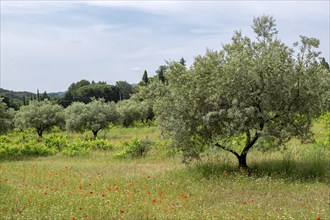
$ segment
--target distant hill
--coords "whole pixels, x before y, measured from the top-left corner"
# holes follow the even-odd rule
[[[16,91],[8,90],[1,88],[0,89],[0,97],[4,98],[4,100],[8,107],[10,107],[16,109],[16,110],[20,108],[20,106],[25,105],[27,104],[29,100],[36,100],[37,98],[37,94],[35,93],[24,91]],[[40,93],[39,95],[41,99],[47,98],[51,100],[56,100],[62,97],[63,97],[66,92],[54,92],[50,93]]]

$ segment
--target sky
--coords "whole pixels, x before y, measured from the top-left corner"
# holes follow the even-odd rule
[[[66,91],[69,85],[82,79],[106,82],[113,85],[117,81],[126,81],[130,83],[138,83],[141,79],[145,69],[149,76],[153,76],[160,65],[164,65],[166,61],[174,61],[184,57],[188,66],[193,63],[194,57],[205,54],[206,49],[220,50],[222,45],[230,42],[235,30],[241,30],[244,35],[254,38],[251,26],[254,17],[269,15],[274,17],[279,32],[278,37],[287,45],[291,47],[294,42],[299,41],[299,35],[319,38],[321,55],[329,62],[330,58],[329,51],[330,8],[329,1],[192,1],[68,1],[56,1],[42,0],[34,1],[22,0],[18,1],[10,0],[0,0],[0,7],[1,19],[0,88],[17,91],[44,92]]]

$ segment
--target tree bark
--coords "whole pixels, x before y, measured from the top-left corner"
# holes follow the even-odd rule
[[[95,130],[97,131],[92,131],[94,136],[94,139],[98,138],[97,137],[98,131],[100,130]]]
[[[41,129],[37,129],[38,136],[41,138],[44,136],[41,134],[43,134],[43,130]]]
[[[240,156],[239,154],[238,160],[239,164],[239,168],[247,169],[248,168],[247,163],[247,159],[246,161],[247,157],[247,154],[241,154]]]

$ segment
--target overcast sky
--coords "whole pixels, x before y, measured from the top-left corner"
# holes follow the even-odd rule
[[[321,42],[319,50],[329,63],[329,12],[330,8],[329,1],[129,1],[125,2],[107,1],[24,1],[1,0],[1,88],[18,91],[44,92],[65,91],[71,83],[84,79],[98,81],[105,81],[113,85],[116,81],[126,81],[130,83],[137,83],[141,80],[144,70],[148,71],[149,76],[153,76],[158,66],[163,65],[165,60],[178,60],[182,57],[186,58],[188,66],[192,63],[195,56],[204,54],[207,48],[219,50],[223,43],[229,43],[235,30],[241,30],[243,34],[254,38],[251,28],[253,17],[264,15],[270,15],[275,18],[279,32],[279,38],[289,46],[299,39],[299,35],[318,38]]]

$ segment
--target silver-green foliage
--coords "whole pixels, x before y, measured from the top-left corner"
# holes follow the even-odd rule
[[[58,126],[64,123],[64,119],[63,108],[57,104],[54,104],[48,100],[40,101],[35,101],[30,102],[28,106],[22,106],[15,116],[15,126],[21,129],[32,128],[36,129],[38,134],[41,138],[44,130],[49,129],[54,126]]]
[[[141,121],[148,118],[149,110],[149,106],[147,102],[141,102],[133,100],[124,100],[117,103],[117,107],[118,111],[120,114],[120,120],[123,126],[127,127],[133,125],[134,122],[139,120]]]
[[[178,63],[171,63],[166,74],[168,81],[167,91],[159,98],[156,104],[156,113],[161,129],[173,139],[176,147],[184,152],[186,158],[198,157],[208,146],[215,146],[233,153],[238,159],[241,167],[246,167],[246,156],[251,147],[264,140],[270,140],[276,145],[284,143],[294,136],[302,139],[309,138],[312,119],[319,116],[327,107],[325,100],[329,100],[329,96],[330,73],[318,63],[319,52],[315,51],[319,44],[318,39],[301,36],[300,42],[295,44],[293,48],[287,46],[277,38],[277,33],[274,18],[266,16],[254,19],[252,27],[256,35],[255,41],[238,31],[234,33],[231,43],[224,45],[220,51],[207,51],[206,55],[196,57],[192,66],[188,70]],[[239,136],[240,141],[236,141]]]
[[[0,98],[0,134],[4,133],[9,130],[12,126],[13,123],[12,123],[15,113],[16,112],[12,109],[8,109],[6,105],[6,103],[4,103],[2,98]]]
[[[66,125],[67,130],[72,131],[76,131],[91,130],[96,138],[98,131],[102,129],[107,128],[110,123],[116,123],[119,119],[119,114],[116,109],[115,103],[107,103],[102,99],[96,100],[95,98],[93,101],[87,104],[76,102],[72,103],[69,107],[67,107],[65,111]]]

